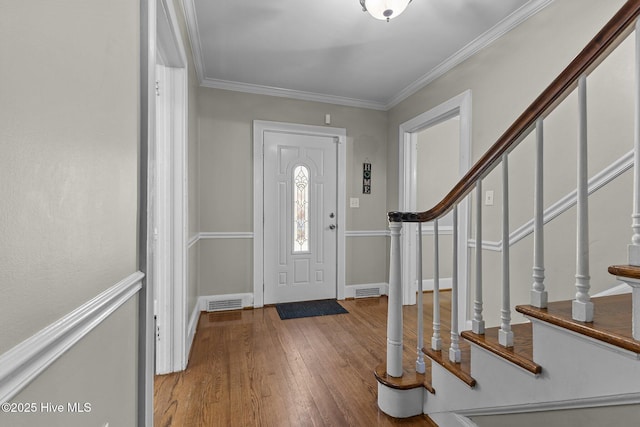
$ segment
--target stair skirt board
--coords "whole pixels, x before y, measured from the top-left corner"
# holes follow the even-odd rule
[[[640,403],[640,395],[637,384],[640,377],[640,360],[609,346],[567,330],[533,319],[534,347],[534,360],[543,367],[540,375],[534,375],[506,361],[483,349],[474,346],[471,350],[471,360],[472,374],[478,383],[473,390],[438,364],[432,364],[432,385],[438,392],[434,395],[428,395],[425,399],[424,412],[438,423],[441,418],[453,413],[466,416],[504,414],[522,412],[530,412],[587,407],[620,405]],[[454,402],[446,398],[456,396]]]
[[[350,285],[345,286],[345,298],[351,299],[352,298],[357,298],[378,297],[382,295],[388,295],[388,283],[372,283],[368,284],[364,284]]]
[[[198,305],[201,311],[210,312],[220,311],[235,310],[253,307],[253,293],[243,293],[241,294],[230,294],[220,295],[200,296],[198,299]]]

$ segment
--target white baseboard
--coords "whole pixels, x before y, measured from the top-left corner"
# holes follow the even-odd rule
[[[452,278],[440,278],[439,281],[439,289],[442,290],[446,290],[451,289],[452,285]],[[423,291],[433,291],[434,287],[434,280],[432,279],[426,279],[424,280],[423,281]]]
[[[0,356],[0,403],[8,402],[41,373],[96,327],[102,323],[107,317],[136,294],[143,287],[141,282],[144,277],[143,272],[136,272],[111,287],[52,324],[46,327]]]
[[[370,284],[365,284],[345,285],[345,298],[361,298],[358,293],[362,292],[365,294],[370,294],[370,296],[388,295],[388,283],[368,283]],[[378,295],[373,294],[376,287],[379,291]]]
[[[190,352],[197,329],[199,319],[201,311],[201,304],[197,301],[191,314],[189,321],[187,333],[186,351],[187,365],[188,365],[189,358]]]

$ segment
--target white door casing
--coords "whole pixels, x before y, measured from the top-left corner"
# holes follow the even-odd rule
[[[325,206],[312,216],[324,216],[317,224],[317,232],[324,236],[334,236],[335,244],[328,245],[335,250],[335,255],[323,254],[323,258],[329,257],[334,259],[333,271],[327,270],[317,273],[318,269],[310,271],[310,280],[325,279],[315,275],[329,274],[335,278],[333,296],[343,300],[345,289],[345,212],[346,188],[346,130],[341,128],[263,121],[254,121],[253,131],[254,157],[254,307],[261,307],[270,300],[265,298],[265,281],[268,270],[266,263],[269,257],[273,260],[275,255],[266,247],[267,239],[274,240],[270,235],[272,231],[267,221],[273,222],[278,213],[272,213],[270,218],[265,209],[270,205],[274,205],[272,196],[265,204],[265,200],[268,196],[266,191],[268,169],[276,169],[265,150],[269,144],[269,135],[282,134],[299,135],[301,140],[313,141],[332,146],[332,157],[336,159],[335,184],[329,184],[336,189],[335,211],[327,210]],[[309,156],[301,152],[302,156],[288,165],[289,169],[303,164],[311,170],[318,161],[318,152]],[[277,272],[278,282],[288,283],[286,279],[280,280],[280,273],[290,276],[294,271],[283,270]],[[293,222],[289,220],[289,225],[279,225],[288,233],[293,233]],[[304,255],[295,255],[290,253],[286,256],[291,260],[304,259]],[[293,212],[291,205],[289,210],[278,206],[283,212]],[[314,296],[302,296],[301,299],[314,299]],[[312,266],[310,261],[300,261],[303,265],[307,262]],[[328,216],[334,211],[335,218]],[[335,225],[335,229],[331,230],[329,225]],[[322,237],[325,244],[328,238]],[[285,221],[279,217],[276,221]],[[316,236],[315,244],[319,243]],[[315,210],[311,207],[310,213]],[[311,161],[315,156],[316,160]]]
[[[471,116],[472,108],[471,91],[468,90],[400,125],[399,130],[399,211],[416,211],[416,155],[417,133],[429,127],[440,123],[457,115],[460,119],[459,157],[459,173],[461,178],[471,167]],[[459,206],[458,239],[458,246],[461,250],[458,259],[458,290],[459,316],[458,323],[460,328],[470,328],[468,297],[469,293],[468,258],[469,211],[466,199]],[[402,283],[410,283],[403,290],[403,304],[408,305],[416,303],[417,284],[416,279],[416,263],[417,227],[413,224],[404,223],[403,228],[402,253],[414,255],[402,257]]]
[[[155,357],[156,375],[185,370],[189,351],[186,332],[187,302],[186,295],[187,275],[187,181],[187,60],[172,1],[156,0],[157,17],[156,25],[157,39],[155,62],[155,136],[149,148],[149,194],[148,221],[150,225],[151,253],[148,260],[148,282],[153,288],[157,324],[155,346]]]
[[[336,214],[337,202],[336,185],[337,137],[331,137],[267,131],[264,135],[264,298],[264,304],[336,298]]]

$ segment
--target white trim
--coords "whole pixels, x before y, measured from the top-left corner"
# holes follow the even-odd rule
[[[157,0],[140,0],[140,78],[139,133],[140,137],[139,154],[139,189],[138,206],[140,217],[138,232],[138,266],[146,275],[140,295],[138,307],[138,355],[137,366],[138,370],[137,381],[137,425],[142,426],[154,425],[154,409],[153,398],[154,394],[155,358],[154,295],[152,280],[148,275],[153,252],[153,227],[151,209],[153,197],[151,190],[153,171],[151,162],[155,133],[156,108],[155,103],[155,80],[157,44]]]
[[[471,89],[466,91],[419,115],[403,123],[399,127],[399,211],[416,211],[416,159],[414,154],[417,141],[417,132],[456,116],[460,116],[459,155],[459,174],[461,178],[471,167],[471,146],[472,98]],[[470,319],[467,319],[468,293],[468,250],[460,250],[458,269],[459,287],[458,297],[459,305],[459,322],[460,328],[470,328]],[[404,288],[403,304],[416,304],[417,281],[415,277],[416,267],[416,256],[404,256],[402,264],[402,282],[412,284]],[[458,247],[467,248],[470,219],[467,198],[459,204],[459,233]],[[406,222],[403,227],[403,234],[402,253],[409,254],[416,253],[411,250],[416,247],[417,233],[414,226]]]
[[[454,413],[453,415],[457,422],[459,422],[462,427],[478,427],[476,423],[475,423],[470,419],[460,414]]]
[[[612,163],[590,179],[588,183],[588,195],[592,194],[614,180],[625,172],[633,167],[633,149]],[[573,207],[577,201],[577,192],[575,190],[567,194],[545,210],[543,223],[546,224]],[[509,242],[511,246],[523,239],[533,232],[533,218],[509,234]],[[494,251],[502,251],[502,240],[498,241],[482,241],[482,249]],[[469,239],[468,244],[469,248],[475,248],[476,244],[474,239]]]
[[[356,298],[356,290],[360,289],[379,288],[380,292],[380,295],[388,295],[389,286],[388,283],[381,282],[381,283],[356,284],[354,284],[345,286],[344,299],[351,298]]]
[[[254,232],[199,232],[199,239],[250,239],[254,238]]]
[[[254,239],[254,232],[201,232],[189,239],[189,246],[191,246],[201,239]],[[344,233],[346,237],[389,237],[391,233],[387,230],[353,230],[351,231],[345,231]],[[422,234],[433,234],[433,228],[426,227]],[[446,227],[440,227],[446,229],[439,234],[451,234],[451,226],[448,231]]]
[[[317,102],[383,111],[387,110],[386,104],[381,102],[351,98],[333,95],[324,94],[260,85],[209,78],[205,78],[200,82],[202,87],[263,95]]]
[[[561,410],[613,406],[637,404],[640,403],[640,392],[638,393],[633,393],[585,398],[583,397],[577,399],[536,403],[529,403],[499,407],[501,406],[463,410],[457,412],[463,414],[467,416],[477,416],[500,415],[524,413]]]
[[[329,127],[267,121],[254,120],[253,125],[253,205],[254,209],[253,222],[254,235],[253,254],[253,275],[254,307],[262,307],[264,303],[264,230],[263,218],[264,212],[263,190],[264,186],[264,148],[264,133],[268,131],[283,132],[333,137],[338,139],[337,150],[337,216],[336,220],[337,242],[337,299],[344,299],[346,276],[346,241],[345,237],[346,209],[346,129]]]
[[[440,278],[439,281],[439,288],[440,290],[444,290],[451,289],[452,287],[452,279],[453,278],[450,277],[446,278]],[[423,279],[423,291],[433,291],[434,287],[434,279]]]
[[[345,231],[345,236],[348,237],[390,237],[390,230],[353,230],[351,231]]]
[[[406,87],[394,97],[386,103],[385,108],[387,110],[391,109],[435,80],[445,74],[464,61],[490,45],[495,41],[540,11],[553,2],[553,0],[533,0],[528,2],[489,30],[468,44],[453,55],[435,67],[428,73],[424,75]]]
[[[199,233],[197,233],[190,238],[187,243],[187,246],[189,249],[199,241],[200,239],[201,238]]]
[[[5,403],[15,396],[41,373],[73,346],[83,338],[117,309],[135,295],[143,287],[141,282],[144,277],[143,272],[136,272],[119,282],[57,321],[46,327],[0,356],[0,403]]]
[[[194,338],[197,331],[198,322],[200,317],[201,309],[201,304],[198,298],[190,316],[188,327],[187,336],[187,343],[186,352],[188,356],[190,353]]]
[[[196,74],[199,83],[202,83],[204,78],[204,70],[202,49],[202,45],[199,32],[199,28],[197,22],[196,11],[194,3],[194,0],[182,0],[184,14],[187,25],[188,32]]]
[[[390,237],[390,230],[352,230],[350,231],[345,231],[345,237]],[[434,228],[432,224],[423,224],[422,232],[423,236],[428,235],[434,235]],[[439,235],[449,235],[453,234],[453,226],[439,226]]]
[[[166,19],[167,25],[157,26],[157,49],[166,52],[172,52],[179,60],[171,64],[171,68],[165,67],[163,73],[166,78],[166,86],[159,89],[164,92],[165,105],[158,105],[159,111],[166,111],[165,117],[166,125],[162,127],[163,133],[156,133],[150,150],[158,150],[156,146],[162,148],[162,137],[166,138],[163,151],[156,151],[155,164],[150,165],[151,174],[156,170],[162,175],[150,177],[157,183],[150,186],[150,190],[156,192],[152,196],[153,200],[160,200],[158,208],[150,205],[151,225],[165,231],[165,236],[160,235],[160,240],[164,239],[165,250],[154,255],[151,265],[166,265],[167,269],[160,272],[157,279],[151,273],[150,282],[158,291],[156,297],[159,309],[156,315],[163,340],[156,340],[156,373],[166,373],[184,370],[187,364],[187,322],[188,244],[187,240],[188,230],[188,177],[186,172],[188,167],[188,62],[173,2],[166,0],[157,0],[159,7],[157,11],[159,20]],[[161,185],[166,185],[168,199],[161,200],[158,190]],[[151,213],[151,209],[156,210],[157,218]],[[158,97],[154,97],[154,102],[158,103]],[[166,167],[162,167],[164,158]],[[156,283],[158,279],[165,279]]]

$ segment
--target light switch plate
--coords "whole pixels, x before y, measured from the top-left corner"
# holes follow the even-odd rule
[[[494,204],[494,191],[492,190],[487,190],[485,193],[485,205],[488,206],[493,206]]]
[[[353,208],[359,208],[359,198],[355,198],[353,197],[351,198],[350,199],[350,207]]]

